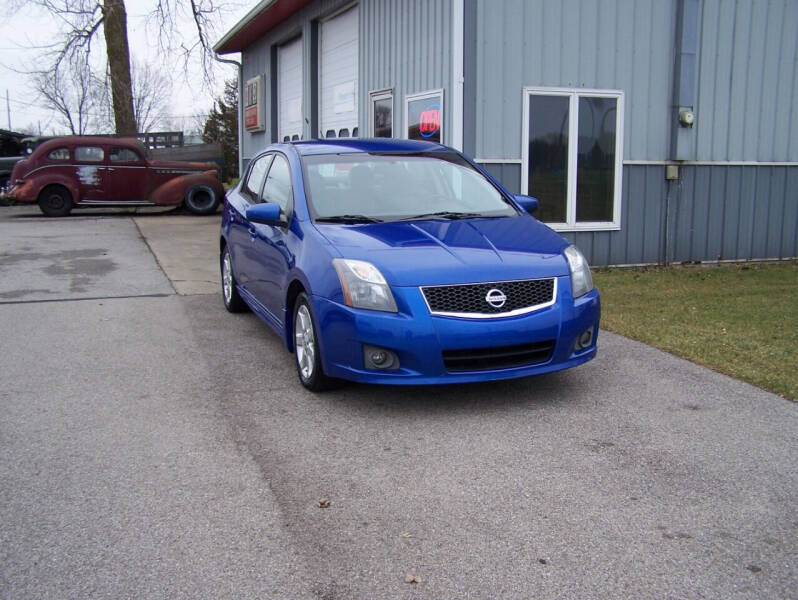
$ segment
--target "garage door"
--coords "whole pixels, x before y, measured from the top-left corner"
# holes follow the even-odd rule
[[[298,38],[293,41],[279,47],[277,56],[278,78],[277,86],[278,90],[278,141],[299,140],[302,135],[302,83],[303,79],[302,60],[302,38]]]
[[[358,11],[355,7],[321,24],[319,48],[320,57],[319,78],[320,102],[319,114],[320,122],[320,137],[344,137],[357,136],[358,132]]]

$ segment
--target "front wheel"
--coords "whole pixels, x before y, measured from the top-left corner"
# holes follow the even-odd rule
[[[49,217],[59,217],[66,216],[71,212],[73,205],[72,197],[68,190],[60,186],[53,185],[45,188],[40,194],[38,200],[38,204],[42,212]]]
[[[300,293],[295,303],[293,315],[294,347],[294,353],[297,370],[300,381],[304,387],[314,392],[319,392],[333,387],[335,381],[324,374],[322,366],[318,333],[313,320],[309,301],[305,293]]]
[[[191,188],[186,194],[185,203],[186,208],[191,212],[198,215],[207,215],[215,212],[220,202],[220,199],[215,191],[211,187],[204,185]]]

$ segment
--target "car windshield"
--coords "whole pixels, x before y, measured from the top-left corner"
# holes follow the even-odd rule
[[[497,217],[516,216],[517,212],[491,183],[456,153],[449,152],[419,154],[355,153],[332,155],[312,155],[303,157],[310,207],[316,221],[367,222],[421,219],[451,219],[477,217]]]

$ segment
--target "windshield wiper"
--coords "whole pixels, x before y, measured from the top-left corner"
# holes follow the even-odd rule
[[[380,223],[385,221],[380,219],[363,215],[351,214],[344,215],[335,215],[315,218],[316,222],[343,223]]]
[[[402,221],[432,219],[441,219],[454,220],[480,217],[484,217],[483,213],[463,212],[441,211],[439,212],[435,212],[410,216],[399,219],[397,220]]]

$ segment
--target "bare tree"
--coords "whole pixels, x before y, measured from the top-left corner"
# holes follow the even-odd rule
[[[171,98],[172,88],[172,82],[164,73],[148,63],[140,63],[134,60],[132,71],[132,87],[135,119],[138,132],[150,132],[162,118]]]
[[[116,132],[124,134],[136,133],[136,123],[127,28],[127,14],[124,0],[30,0],[44,8],[57,18],[62,27],[62,37],[46,48],[50,66],[47,70],[55,77],[66,63],[74,62],[76,56],[90,56],[96,35],[102,28],[104,35],[112,103]],[[224,7],[218,0],[154,0],[155,4],[147,19],[157,25],[159,44],[164,51],[179,53],[183,57],[185,73],[191,58],[199,52],[206,84],[210,84],[213,79],[212,71],[213,57],[211,38],[215,34],[220,10]],[[186,19],[193,24],[194,33],[189,39],[180,35],[178,24]]]
[[[58,70],[53,73],[43,71],[35,74],[34,78],[36,91],[46,106],[58,114],[60,123],[68,129],[72,135],[82,135],[88,132],[89,128],[96,125],[96,118],[101,109],[101,100],[97,88],[103,84],[97,81],[92,73],[88,63],[77,55],[73,58],[63,61]]]

